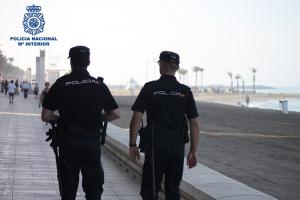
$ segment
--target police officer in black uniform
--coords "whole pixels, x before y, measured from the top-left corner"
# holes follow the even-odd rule
[[[46,122],[57,120],[57,116],[53,112],[58,110],[60,116],[58,120],[59,158],[59,167],[61,176],[62,190],[62,200],[75,200],[79,181],[79,173],[82,172],[82,186],[88,200],[100,200],[103,192],[104,174],[101,161],[100,138],[100,131],[102,127],[102,121],[111,121],[120,117],[120,113],[117,105],[108,88],[104,83],[89,75],[87,67],[90,63],[90,53],[89,48],[82,46],[75,46],[69,50],[69,55],[72,72],[58,79],[52,86],[43,103],[42,120]]]
[[[187,165],[191,168],[197,165],[197,160],[196,154],[200,131],[198,119],[198,113],[196,107],[194,98],[190,88],[180,83],[176,80],[175,73],[179,68],[179,54],[168,51],[163,51],[160,55],[159,65],[161,76],[159,80],[149,82],[145,84],[138,96],[132,108],[134,112],[130,124],[130,147],[129,154],[132,159],[139,159],[140,155],[136,144],[137,134],[143,114],[146,110],[147,118],[147,132],[148,138],[146,146],[146,150],[145,161],[143,167],[143,171],[141,189],[141,195],[144,200],[149,200],[158,199],[157,194],[159,190],[163,176],[165,181],[165,200],[180,200],[180,194],[179,188],[183,173],[184,155],[184,145],[186,141],[186,137],[184,137],[184,127],[187,120],[190,128],[190,137],[191,139],[190,150],[187,157]]]

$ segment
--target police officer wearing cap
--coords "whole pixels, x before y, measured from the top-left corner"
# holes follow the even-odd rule
[[[161,76],[160,79],[146,83],[140,92],[132,108],[134,112],[130,124],[130,133],[129,154],[132,159],[139,159],[140,155],[136,144],[137,134],[143,114],[146,110],[147,118],[147,133],[148,137],[145,149],[145,159],[143,167],[143,171],[141,189],[141,195],[144,200],[149,200],[158,199],[157,194],[160,189],[162,179],[164,175],[165,200],[180,200],[180,194],[179,188],[182,177],[184,161],[184,148],[185,144],[184,129],[187,120],[190,128],[190,149],[187,156],[187,164],[190,169],[197,165],[197,159],[196,154],[200,131],[198,119],[198,113],[196,107],[194,98],[190,88],[187,86],[179,83],[176,79],[175,74],[179,67],[179,54],[168,51],[162,51],[158,62]]]
[[[57,120],[57,116],[53,112],[58,110],[60,116],[58,120],[59,158],[59,167],[61,176],[62,190],[62,200],[75,200],[79,181],[79,174],[81,171],[82,177],[82,186],[87,200],[100,200],[103,192],[104,174],[101,161],[100,138],[100,130],[102,125],[102,121],[111,121],[120,117],[120,113],[117,105],[108,88],[104,83],[89,75],[87,68],[90,63],[90,53],[89,48],[82,46],[76,46],[70,49],[69,54],[70,62],[72,70],[70,74],[63,76],[56,81],[50,89],[43,103],[43,108],[41,116],[43,121],[48,122],[53,120]]]

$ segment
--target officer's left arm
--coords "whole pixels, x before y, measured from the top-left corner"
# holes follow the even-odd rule
[[[135,160],[136,158],[139,159],[140,157],[139,151],[136,144],[138,129],[140,124],[141,118],[142,120],[143,113],[138,111],[134,111],[130,124],[130,138],[129,147],[130,145],[129,152],[129,156],[133,159]]]
[[[131,109],[132,109],[133,113],[130,124],[130,136],[129,147],[130,145],[129,152],[129,156],[133,159],[140,159],[140,155],[136,143],[138,131],[143,114],[146,108],[146,104],[147,100],[146,99],[147,93],[147,89],[146,84],[141,90]]]
[[[114,109],[110,111],[103,113],[102,114],[102,119],[105,121],[110,122],[116,119],[119,119],[120,117],[120,111],[117,107],[116,109]]]

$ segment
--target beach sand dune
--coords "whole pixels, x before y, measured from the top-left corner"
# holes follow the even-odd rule
[[[201,129],[200,143],[198,149],[199,162],[232,178],[261,191],[281,199],[300,200],[300,114],[293,111],[286,115],[274,110],[266,110],[254,108],[240,107],[215,103],[198,101],[197,104]],[[115,96],[121,110],[121,118],[113,123],[123,128],[128,129],[132,113],[130,109],[136,97],[126,96]]]

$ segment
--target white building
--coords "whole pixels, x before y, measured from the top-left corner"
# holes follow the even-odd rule
[[[45,78],[45,50],[40,50],[40,56],[38,57],[36,57],[36,81],[39,88],[44,88]]]
[[[63,70],[52,68],[48,68],[47,70],[46,68],[47,76],[46,80],[52,85],[60,76],[60,71],[61,71]]]
[[[32,68],[27,68],[25,72],[24,79],[24,80],[31,81],[32,77],[31,72],[32,74],[31,69]]]

